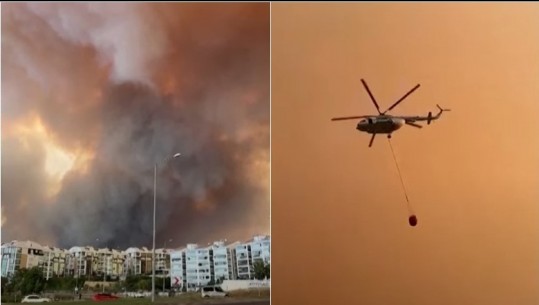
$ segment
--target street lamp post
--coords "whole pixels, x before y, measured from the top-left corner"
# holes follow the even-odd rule
[[[156,183],[157,171],[158,163],[155,163],[154,168],[154,188],[153,209],[153,235],[152,256],[152,302],[155,302],[155,269],[156,265],[155,256],[155,247],[156,225]],[[172,156],[172,158],[176,158],[182,155],[179,153],[177,153]],[[169,158],[167,158],[163,161],[165,161]]]

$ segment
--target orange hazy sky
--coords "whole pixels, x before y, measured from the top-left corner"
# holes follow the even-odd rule
[[[480,305],[539,304],[539,28],[539,3],[339,3],[272,3],[272,240],[272,303],[277,304],[440,304]],[[369,135],[355,131],[355,121],[330,122],[330,117],[376,113],[375,109],[360,82],[361,77],[366,79],[381,108],[385,109],[419,82],[421,87],[390,113],[397,115],[425,115],[430,111],[436,112],[436,103],[453,110],[434,123],[421,129],[405,126],[394,134],[392,141],[419,224],[414,228],[408,226],[406,204],[387,139],[382,136],[377,137],[372,148],[368,149]]]

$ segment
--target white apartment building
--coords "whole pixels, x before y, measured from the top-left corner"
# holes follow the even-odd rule
[[[75,277],[87,276],[92,273],[93,264],[92,264],[95,260],[95,249],[92,247],[80,247],[76,246],[71,248],[68,250],[69,254],[67,262],[67,273]]]
[[[124,263],[126,259],[126,253],[114,249],[102,248],[94,252],[93,260],[92,275],[101,275],[105,274],[110,277],[115,278],[124,274]]]
[[[252,265],[250,246],[248,243],[241,243],[236,245],[234,249],[236,261],[237,279],[251,279],[254,272]]]
[[[237,278],[240,279],[254,279],[254,263],[257,261],[261,261],[265,264],[270,264],[271,260],[271,241],[269,236],[259,235],[247,242],[238,244],[234,247],[235,251]]]
[[[112,251],[106,248],[102,248],[94,251],[92,257],[92,267],[91,274],[94,275],[103,275],[103,273],[106,273],[106,270],[109,264],[110,264],[110,260],[108,258],[112,255]]]
[[[209,248],[200,248],[195,244],[188,244],[185,250],[186,282],[186,287],[188,291],[193,291],[198,289],[198,288],[208,284],[212,279],[211,269],[210,252]]]
[[[233,272],[234,267],[232,257],[233,257],[231,248],[226,246],[224,241],[217,241],[212,244],[209,248],[210,248],[211,272],[216,283],[217,282],[221,282],[224,280],[229,280],[234,279],[235,272]]]
[[[166,249],[156,249],[155,253],[156,263],[156,273],[155,271],[156,276],[162,277],[167,276],[170,268],[170,251]]]
[[[185,288],[189,291],[193,291],[202,286],[207,285],[210,281],[219,282],[226,280],[237,279],[235,249],[239,242],[228,245],[223,241],[217,241],[205,248],[202,248],[195,244],[188,244],[186,248],[174,250],[170,251],[170,270],[171,288],[181,290]]]
[[[124,274],[124,269],[125,255],[124,251],[120,251],[112,248],[109,265],[107,263],[106,274],[112,276],[113,280],[114,279]]]
[[[171,288],[181,290],[185,288],[188,291],[194,291],[210,282],[214,278],[212,261],[210,252],[211,248],[201,248],[196,244],[188,244],[187,247],[179,250],[172,250],[170,254],[170,270]]]
[[[125,258],[124,273],[127,275],[131,275],[152,274],[152,252],[145,247],[140,248],[132,247],[125,250]]]
[[[251,252],[252,262],[261,261],[265,264],[270,264],[271,254],[271,248],[270,237],[268,236],[259,235],[254,237],[252,241],[249,243],[251,248]]]
[[[43,248],[40,244],[30,241],[15,241],[3,244],[1,247],[1,276],[9,276],[14,274],[16,270],[24,268],[31,268],[37,266],[43,267],[44,261],[44,253]]]
[[[181,249],[177,250],[170,250],[170,271],[169,275],[171,280],[171,288],[177,290],[183,290],[186,284],[186,272],[185,253],[185,249]]]
[[[232,274],[230,279],[233,280],[237,280],[238,278],[238,274],[236,256],[236,247],[241,244],[239,241],[237,241],[233,243],[228,245],[227,247],[229,250],[230,257],[229,258],[230,269]]]
[[[67,265],[69,253],[66,250],[54,247],[43,246],[44,254],[44,260],[43,271],[45,279],[49,280],[48,279],[54,276],[62,276],[66,274]]]
[[[98,276],[105,274],[114,278],[121,276],[145,274],[149,276],[152,272],[152,251],[144,247],[140,248],[132,247],[123,251],[105,248],[96,250],[92,247],[73,247],[68,250],[44,246],[31,241],[14,241],[1,245],[1,276],[13,275],[19,268],[30,268],[36,266],[42,267],[45,278],[64,275],[78,277],[91,275]],[[169,276],[171,280],[171,286],[176,289],[187,288],[190,292],[208,284],[210,281],[219,282],[223,280],[246,279],[254,279],[254,273],[253,264],[257,261],[270,263],[271,253],[270,236],[256,236],[251,240],[244,242],[237,242],[226,245],[226,241],[217,241],[204,248],[194,244],[188,244],[186,248],[176,250],[156,249],[156,276],[161,277]]]

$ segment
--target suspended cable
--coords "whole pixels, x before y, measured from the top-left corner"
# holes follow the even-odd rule
[[[392,146],[390,138],[388,138],[388,140],[391,150],[392,154],[397,170],[400,180],[401,184],[406,200],[408,210],[410,214],[409,219],[409,224],[414,227],[417,223],[417,218],[414,213],[412,208],[410,202],[405,186],[403,178],[396,158],[394,150]]]

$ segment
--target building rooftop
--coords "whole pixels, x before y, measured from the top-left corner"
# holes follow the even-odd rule
[[[13,240],[13,241],[6,243],[2,244],[2,248],[9,247],[29,248],[36,249],[44,250],[46,248],[44,247],[38,243],[31,241],[21,241]]]
[[[46,251],[75,253],[79,252],[96,253],[100,254],[105,253],[115,254],[124,253],[151,253],[151,250],[146,247],[130,247],[124,250],[103,248],[98,249],[91,246],[75,246],[68,249],[62,249],[57,247],[45,246],[33,241],[22,241],[13,240],[13,241],[4,243],[0,246],[3,248],[9,247],[30,248]],[[255,235],[253,238],[247,241],[236,241],[228,244],[226,239],[219,240],[209,244],[205,247],[201,247],[195,243],[190,243],[183,247],[171,248],[162,248],[156,249],[156,253],[168,253],[180,251],[185,251],[194,249],[205,250],[213,248],[226,247],[230,249],[234,248],[240,245],[263,241],[270,241],[270,235]]]

